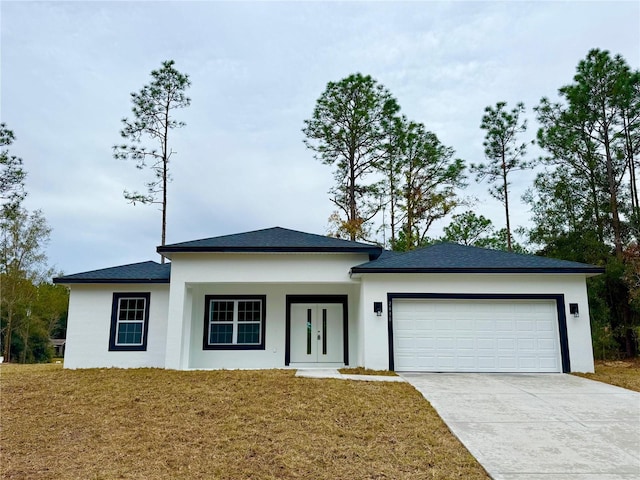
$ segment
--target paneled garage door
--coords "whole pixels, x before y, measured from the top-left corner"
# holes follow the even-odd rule
[[[562,372],[556,305],[555,301],[550,300],[402,299],[394,299],[392,321],[395,371],[524,372]]]

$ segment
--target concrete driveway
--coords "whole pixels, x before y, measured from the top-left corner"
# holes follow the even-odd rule
[[[559,374],[428,374],[409,373],[401,375],[430,402],[449,427],[495,480],[587,480],[640,479],[640,393],[569,375]]]

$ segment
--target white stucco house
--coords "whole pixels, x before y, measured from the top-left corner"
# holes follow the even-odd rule
[[[405,253],[386,252],[379,246],[305,233],[279,227],[168,245],[156,248],[170,263],[143,262],[54,278],[54,282],[71,287],[64,368],[115,367],[155,367],[173,369],[272,368],[323,366],[354,366],[401,371],[468,372],[593,372],[593,361],[586,278],[603,272],[600,268],[579,263],[444,243]]]

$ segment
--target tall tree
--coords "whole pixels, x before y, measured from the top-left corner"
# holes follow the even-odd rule
[[[24,181],[26,177],[26,173],[23,168],[23,162],[21,158],[10,154],[8,148],[15,140],[15,134],[8,128],[5,123],[0,123],[0,200],[2,200],[2,209],[6,211],[16,210],[19,206],[26,195],[24,187]]]
[[[476,181],[481,181],[486,178],[491,185],[489,192],[496,199],[502,203],[505,209],[507,242],[508,250],[512,251],[512,231],[510,223],[509,198],[509,173],[531,167],[530,163],[525,161],[526,143],[519,143],[518,135],[526,131],[526,120],[521,120],[521,116],[525,111],[524,103],[519,103],[512,110],[508,112],[506,102],[498,102],[494,108],[490,106],[486,107],[481,124],[481,129],[485,130],[484,151],[488,163],[472,164],[471,171],[477,174]]]
[[[640,238],[640,195],[638,191],[638,184],[637,180],[639,167],[637,158],[640,153],[640,71],[635,71],[629,73],[623,81],[618,98],[621,108],[621,114],[625,148],[625,154],[628,163],[629,181],[629,190],[631,205],[631,227],[636,238]]]
[[[379,170],[383,177],[381,192],[381,201],[383,216],[381,228],[383,235],[384,242],[386,245],[386,230],[388,225],[390,232],[390,236],[388,244],[392,250],[396,249],[401,218],[400,203],[402,196],[402,187],[403,149],[404,129],[407,122],[406,117],[395,117],[393,122],[388,125],[389,129],[388,133],[389,139],[386,145],[386,150],[383,158],[379,165]],[[386,216],[386,207],[389,206],[389,222],[387,225]]]
[[[456,189],[465,185],[464,164],[462,160],[454,158],[454,150],[442,144],[434,133],[426,130],[424,125],[405,120],[403,131],[400,137],[401,164],[400,166],[403,183],[399,200],[399,208],[403,214],[401,218],[403,238],[402,249],[409,250],[423,245],[427,238],[427,233],[434,222],[446,216],[459,204],[456,193]]]
[[[41,211],[35,211],[30,214],[23,208],[18,208],[9,215],[3,215],[0,221],[1,234],[0,241],[0,286],[4,324],[2,331],[4,336],[4,357],[8,362],[11,358],[12,334],[20,329],[19,320],[29,321],[29,316],[30,305],[34,300],[35,289],[34,285],[49,277],[52,271],[46,269],[46,256],[44,248],[49,239],[50,229]]]
[[[620,56],[611,57],[608,51],[595,49],[590,51],[585,59],[579,62],[573,84],[568,85],[560,89],[560,94],[567,100],[568,114],[579,119],[583,119],[589,134],[588,139],[589,147],[604,168],[606,193],[609,204],[610,225],[612,229],[614,246],[618,259],[622,260],[623,244],[623,225],[621,216],[622,192],[622,185],[630,163],[628,156],[634,157],[634,148],[627,143],[628,137],[637,136],[640,128],[640,114],[636,113],[640,108],[640,98],[634,97],[632,73],[625,60]]]
[[[569,208],[572,230],[587,228],[595,232],[601,244],[605,243],[607,200],[602,188],[605,176],[604,164],[600,161],[591,138],[593,134],[593,123],[577,112],[570,111],[564,104],[550,102],[544,97],[539,106],[535,108],[539,122],[542,126],[537,135],[539,145],[549,153],[542,159],[546,164],[556,168],[539,174],[534,187],[541,195],[539,205],[539,217],[548,225],[554,225],[550,220],[554,216],[558,221],[563,222],[563,209],[555,207]],[[556,214],[549,215],[554,207]],[[557,204],[560,198],[562,205]]]
[[[632,70],[621,56],[595,49],[579,62],[573,82],[559,89],[560,100],[554,103],[544,97],[535,110],[541,127],[538,133],[538,143],[548,153],[543,159],[548,168],[539,174],[532,190],[527,193],[527,202],[532,206],[534,227],[529,237],[542,247],[541,253],[560,258],[603,265],[606,270],[604,275],[589,280],[589,303],[596,306],[592,318],[592,329],[599,354],[603,355],[614,345],[619,349],[615,354],[633,355],[637,348],[637,329],[640,324],[640,310],[633,300],[633,275],[635,248],[638,233],[637,172],[637,159],[640,148],[640,73]]]
[[[169,160],[174,153],[169,144],[169,136],[170,130],[183,127],[186,123],[174,119],[173,110],[188,107],[191,101],[184,93],[191,84],[188,75],[181,73],[174,68],[174,60],[163,62],[161,69],[151,71],[152,80],[139,91],[131,93],[133,119],[122,118],[123,128],[119,134],[130,143],[113,146],[115,159],[130,159],[135,160],[139,169],[149,167],[153,173],[153,179],[144,185],[147,189],[146,193],[124,191],[124,197],[135,205],[138,202],[145,204],[161,204],[162,222],[161,245],[165,245],[167,209],[167,185],[170,180],[169,171]],[[155,146],[150,148],[143,143],[143,137]]]
[[[329,82],[325,90],[317,100],[312,117],[304,122],[305,145],[315,152],[315,158],[328,165],[335,165],[334,176],[336,184],[330,191],[331,200],[338,209],[340,224],[339,231],[346,232],[351,240],[362,239],[368,235],[369,222],[380,209],[379,195],[380,187],[379,182],[370,180],[370,175],[376,171],[385,154],[388,140],[389,127],[400,107],[389,91],[371,77],[356,73],[336,82]]]

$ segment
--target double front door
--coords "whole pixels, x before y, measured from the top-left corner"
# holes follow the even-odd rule
[[[291,362],[298,363],[344,363],[343,305],[334,303],[293,303],[291,307]]]

